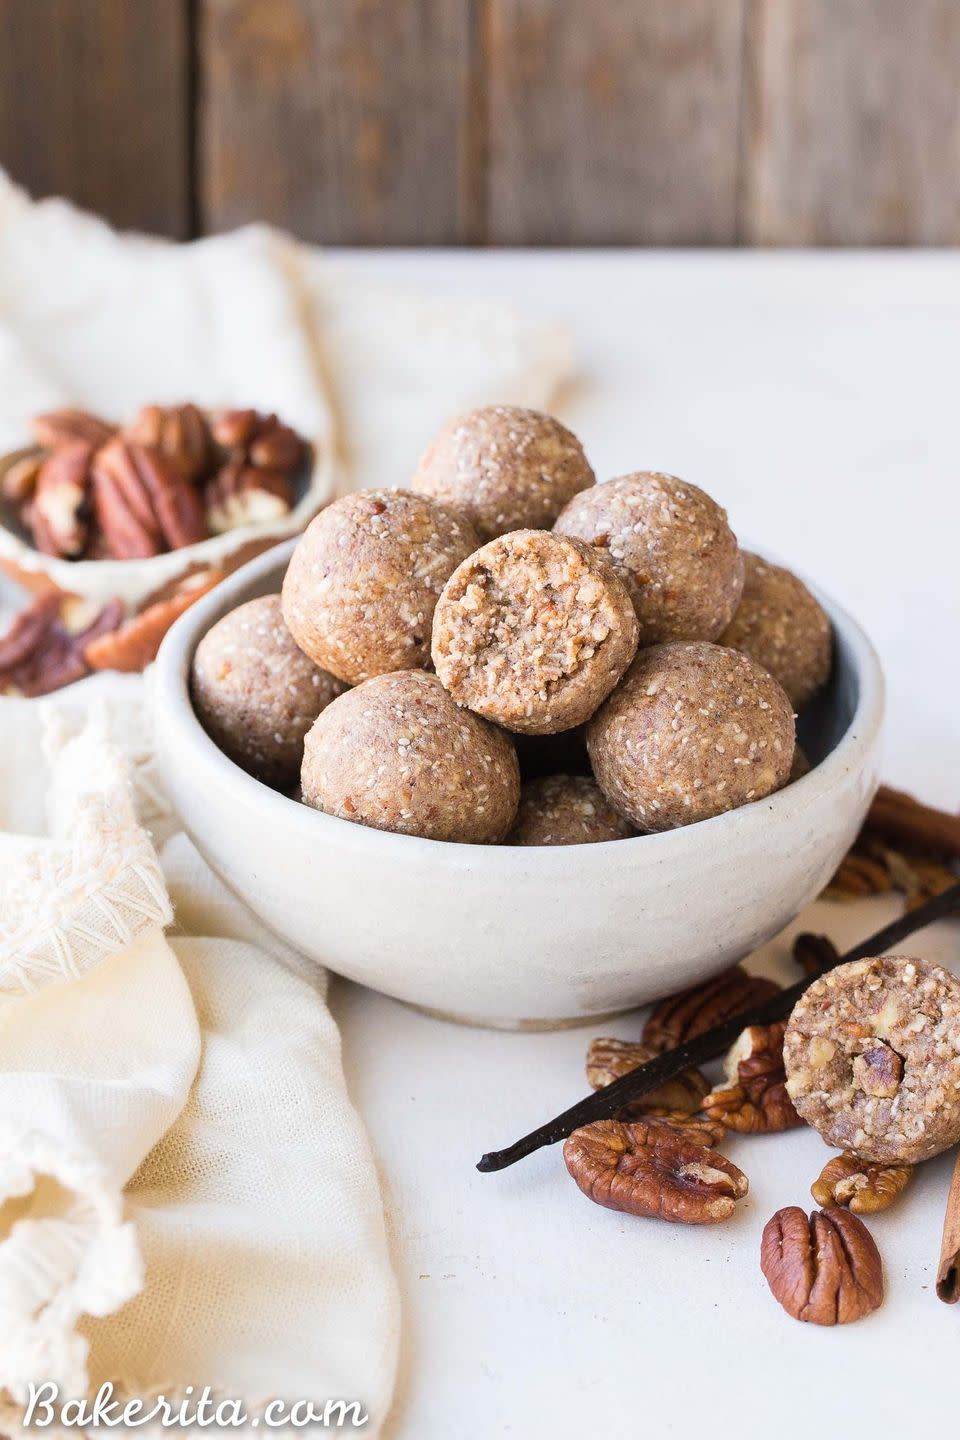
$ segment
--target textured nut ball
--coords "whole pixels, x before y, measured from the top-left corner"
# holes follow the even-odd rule
[[[554,525],[557,532],[577,536],[606,550],[631,594],[639,620],[641,647],[672,640],[715,640],[729,624],[740,600],[744,578],[743,559],[724,510],[699,488],[670,475],[653,472],[637,472],[597,485],[573,498]]]
[[[304,802],[331,815],[375,828],[439,840],[469,843],[498,843],[513,825],[519,798],[519,767],[511,739],[484,721],[457,706],[434,675],[421,671],[402,671],[372,679],[345,694],[325,710],[306,738],[302,777]]]
[[[524,529],[489,542],[459,566],[445,586],[435,613],[432,652],[437,674],[457,702],[514,731],[537,734],[568,729],[585,721],[614,687],[636,651],[637,625],[628,594],[606,559],[580,540]]]
[[[611,807],[594,781],[586,776],[553,775],[529,782],[522,787],[516,823],[509,837],[509,844],[525,846],[546,846],[591,843],[628,838],[635,833],[628,822]]]
[[[832,628],[826,612],[801,580],[785,568],[770,564],[750,552],[744,552],[745,580],[742,598],[732,621],[721,637],[721,643],[751,656],[780,682],[796,709],[805,705],[828,679],[832,658]]]
[[[193,702],[199,719],[212,739],[232,760],[260,780],[277,787],[289,788],[295,784],[302,759],[304,737],[319,714],[343,689],[342,684],[311,661],[295,644],[282,618],[280,595],[271,595],[245,603],[223,617],[201,639],[193,659],[191,679]]]
[[[422,496],[399,490],[370,490],[347,495],[327,507],[310,524],[293,553],[282,589],[284,619],[298,644],[317,663],[351,685],[394,670],[420,668],[428,663],[432,620],[437,598],[455,567],[480,544],[478,538],[464,518]]]
[[[612,804],[644,831],[662,831],[705,819],[762,797],[780,788],[789,777],[795,745],[792,707],[778,682],[746,655],[705,642],[667,644],[640,651],[622,683],[587,727],[588,748],[596,779]]]
[[[595,477],[578,439],[554,417],[532,410],[506,406],[489,406],[450,420],[438,433],[420,460],[411,488],[465,513],[484,541],[519,528],[549,528],[571,496],[595,483]]]
[[[939,966],[915,959],[887,956],[850,962],[826,973],[807,989],[795,1006],[785,1033],[784,1054],[788,1092],[798,1112],[831,1145],[873,1162],[915,1165],[960,1142],[960,981]]]

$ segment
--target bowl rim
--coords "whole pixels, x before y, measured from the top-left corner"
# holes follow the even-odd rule
[[[844,608],[801,575],[825,610],[850,659],[858,684],[858,698],[851,720],[830,753],[807,774],[777,792],[725,813],[676,829],[615,840],[565,846],[520,846],[468,844],[400,834],[350,822],[314,809],[264,785],[229,759],[206,733],[195,714],[189,694],[189,668],[197,642],[211,625],[242,601],[241,595],[276,570],[281,575],[297,542],[295,537],[251,560],[186,611],[166,635],[152,670],[150,692],[156,730],[167,729],[180,754],[190,753],[200,771],[208,770],[239,807],[262,814],[265,836],[275,824],[309,844],[333,843],[381,862],[446,864],[455,869],[483,869],[491,875],[577,871],[627,864],[667,862],[698,844],[722,845],[725,835],[752,827],[766,831],[773,820],[789,826],[817,804],[822,795],[859,766],[878,741],[884,719],[885,683],[879,656],[865,632]],[[760,553],[772,563],[782,563],[765,550]]]

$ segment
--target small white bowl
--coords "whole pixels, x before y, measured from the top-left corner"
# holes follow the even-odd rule
[[[390,834],[333,818],[271,791],[230,762],[207,736],[192,711],[188,686],[191,657],[200,638],[217,619],[243,601],[278,590],[293,544],[284,545],[252,562],[190,609],[167,635],[155,666],[153,693],[157,736],[166,783],[187,829],[207,861],[273,930],[303,953],[345,976],[441,1016],[475,1024],[515,1029],[550,1028],[608,1015],[700,982],[763,944],[792,919],[826,884],[855,837],[877,785],[885,686],[877,656],[858,625],[820,593],[836,632],[836,660],[831,685],[803,717],[802,739],[815,768],[778,794],[716,818],[663,834],[582,846],[526,848],[467,846]]]

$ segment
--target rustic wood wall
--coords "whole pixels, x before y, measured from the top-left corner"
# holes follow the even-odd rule
[[[0,163],[38,194],[63,192],[121,224],[185,237],[260,217],[329,244],[950,244],[960,240],[960,0],[0,0]]]

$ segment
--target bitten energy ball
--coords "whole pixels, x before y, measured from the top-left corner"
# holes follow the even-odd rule
[[[634,832],[629,823],[612,808],[594,781],[584,776],[553,775],[523,785],[516,823],[507,843],[524,846],[548,846],[590,843],[629,838]]]
[[[549,528],[572,495],[594,484],[595,477],[578,439],[555,418],[537,411],[506,406],[490,406],[453,419],[441,429],[420,460],[411,488],[465,513],[484,541],[520,528]]]
[[[606,558],[581,541],[540,531],[524,530],[502,536],[479,549],[458,567],[445,587],[435,612],[432,653],[438,676],[457,702],[509,729],[536,735],[572,728],[588,718],[616,684],[637,649],[637,625],[629,597]]]
[[[960,1142],[960,981],[940,967],[917,959],[888,956],[851,962],[828,972],[810,986],[793,1009],[784,1042],[787,1090],[798,1112],[829,1144],[865,1160],[893,1164],[917,1164]]]
[[[302,773],[303,801],[329,814],[371,827],[439,840],[472,843],[499,843],[510,829],[516,814],[520,788],[518,763],[511,739],[473,714],[459,709],[434,675],[421,671],[404,671],[374,678],[348,692],[326,709],[307,736]]]
[[[673,476],[654,472],[636,472],[595,486],[575,496],[560,514],[555,526],[556,532],[579,537],[607,552],[632,596],[639,622],[641,647],[672,640],[715,640],[730,622],[741,598],[744,578],[743,561],[725,511],[700,489]]]
[[[748,654],[772,674],[780,682],[796,709],[804,706],[828,679],[832,656],[832,630],[827,614],[802,581],[785,568],[770,564],[750,552],[744,552],[745,582],[740,604],[720,643]]]
[[[193,659],[191,681],[194,706],[204,728],[222,751],[256,778],[281,789],[295,785],[302,758],[304,737],[319,714],[344,689],[340,682],[316,665],[299,650],[282,619],[280,595],[270,595],[241,605],[218,621],[200,641]]]
[[[402,669],[421,668],[429,662],[431,627],[436,600],[453,569],[480,544],[468,521],[425,497],[400,490],[370,490],[344,496],[323,510],[309,525],[292,556],[282,590],[284,619],[300,648],[320,665],[351,685],[376,675]]]
[[[795,744],[792,706],[778,683],[749,657],[711,643],[667,644],[640,651],[620,686],[587,726],[588,749],[597,781],[612,804],[644,831],[661,831],[699,821],[763,797],[784,785],[790,772]]]

